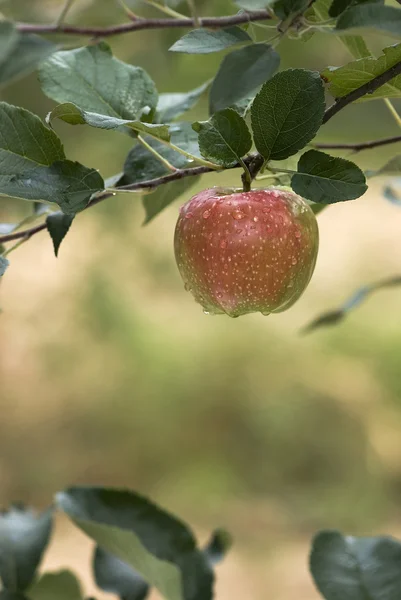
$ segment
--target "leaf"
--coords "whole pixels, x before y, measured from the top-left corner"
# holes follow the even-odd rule
[[[347,48],[354,58],[358,59],[372,56],[372,55],[365,41],[361,36],[356,36],[346,35],[344,36],[339,36],[342,42]]]
[[[37,167],[15,176],[2,176],[0,171],[0,193],[7,196],[30,200],[38,200],[57,203],[65,214],[74,215],[85,208],[94,193],[104,188],[103,179],[97,171],[86,167],[77,162],[65,160],[55,162],[49,167]]]
[[[38,579],[28,591],[30,600],[83,600],[83,595],[79,581],[75,575],[69,570],[61,570],[57,572],[46,573]]]
[[[51,238],[53,242],[55,255],[57,258],[59,248],[64,238],[68,232],[74,218],[74,215],[67,215],[61,212],[57,211],[47,216],[46,221],[46,226]]]
[[[18,42],[19,34],[14,25],[11,21],[0,21],[0,64],[4,63],[8,59],[15,48]]]
[[[37,517],[30,509],[14,507],[0,515],[0,576],[5,588],[15,591],[25,591],[33,580],[45,549],[49,541],[52,528],[52,512],[51,508]]]
[[[362,537],[344,536],[338,531],[322,531],[314,538],[310,560],[310,566],[316,585],[326,600],[387,600],[399,600],[401,587],[401,571],[399,567],[401,559],[401,543],[390,537]]]
[[[252,139],[249,130],[245,121],[235,110],[228,108],[214,114],[209,121],[197,122],[192,125],[193,129],[199,133],[199,146],[202,154],[205,158],[228,168],[237,164],[244,155],[248,153],[252,146]]]
[[[159,97],[156,116],[157,122],[164,123],[170,122],[177,118],[195,106],[201,96],[209,87],[211,82],[209,81],[195,89],[185,93],[168,93],[160,94]]]
[[[157,158],[141,145],[138,144],[132,148],[127,157],[124,166],[124,176],[118,185],[125,185],[150,180],[168,174],[168,170]],[[186,151],[195,156],[200,156],[198,141],[198,134],[194,131],[189,123],[176,123],[171,126],[171,142]],[[190,167],[194,165],[186,157],[158,141],[146,138],[147,142],[160,154],[169,162],[178,169]]]
[[[246,98],[254,95],[263,83],[273,76],[279,66],[280,58],[276,51],[267,44],[252,44],[238,50],[233,51],[224,58],[211,87],[209,107],[211,114],[231,106]]]
[[[192,54],[207,54],[221,51],[234,45],[252,41],[249,35],[244,30],[237,26],[234,26],[223,29],[217,30],[211,30],[202,28],[193,30],[186,34],[170,47],[168,51]]]
[[[401,37],[401,10],[397,8],[369,2],[369,3],[354,6],[349,8],[341,14],[336,24],[336,31],[340,32],[345,32],[352,31],[356,29],[363,28],[375,31],[381,31],[395,37]]]
[[[194,536],[187,526],[143,497],[130,491],[83,487],[74,487],[56,495],[57,504],[74,522],[81,529],[105,550],[130,565],[142,575],[149,584],[153,585],[169,600],[211,600],[212,594],[213,574],[204,556],[196,547]]]
[[[226,530],[218,529],[214,531],[210,540],[204,550],[205,555],[206,555],[210,565],[213,567],[214,566],[222,561],[232,545],[232,537]]]
[[[83,111],[130,121],[139,119],[145,109],[156,109],[158,95],[154,84],[149,76],[142,68],[129,65],[113,57],[109,46],[104,41],[99,44],[73,50],[57,52],[46,61],[39,70],[39,79],[44,93],[49,97],[59,103],[72,103],[76,105]]]
[[[191,176],[159,186],[153,193],[145,195],[142,202],[145,209],[146,215],[143,225],[147,224],[165,208],[196,184],[199,180],[199,176]]]
[[[112,593],[117,595],[125,600],[144,600],[147,596],[149,592],[149,587],[145,580],[130,566],[98,546],[95,550],[93,561],[93,565],[95,580],[98,587],[107,592]]]
[[[4,589],[0,591],[0,600],[30,600],[24,595],[20,593],[6,590],[7,589]]]
[[[258,151],[267,160],[282,160],[296,153],[312,140],[321,125],[325,109],[324,88],[318,73],[299,69],[291,69],[279,73],[264,85],[256,97],[251,108],[251,118],[255,144]]]
[[[329,83],[329,92],[336,98],[344,96],[380,75],[396,64],[401,60],[401,44],[382,49],[383,54],[377,59],[373,57],[367,57],[349,63],[339,68],[327,68],[321,73]],[[380,98],[397,98],[401,97],[401,74],[380,87],[374,92],[363,97],[358,101],[365,101]]]
[[[364,194],[367,189],[365,177],[362,171],[353,163],[345,159],[331,156],[316,150],[310,150],[301,156],[298,163],[298,173],[292,176],[291,187],[296,193],[314,202],[328,204],[357,198]]]
[[[337,17],[349,7],[365,3],[366,2],[375,2],[380,4],[384,4],[384,0],[333,0],[328,13],[330,17]]]
[[[34,71],[42,61],[46,59],[58,49],[56,45],[34,34],[19,34],[16,44],[12,51],[12,55],[4,58],[0,54],[0,87],[17,80],[26,75]]]
[[[0,256],[0,276],[3,276],[5,272],[9,265],[9,260],[2,256]]]
[[[87,124],[93,127],[110,130],[118,130],[124,133],[130,133],[134,132],[147,134],[158,139],[162,139],[166,141],[170,141],[169,129],[167,125],[145,123],[139,120],[128,120],[90,112],[84,111],[72,103],[63,103],[54,108],[47,116],[48,123],[54,118],[58,118],[72,125],[83,124]]]
[[[274,3],[274,11],[277,17],[283,20],[294,15],[301,14],[306,11],[309,5],[309,0],[279,0]]]
[[[308,333],[323,326],[332,325],[336,324],[343,320],[351,310],[359,306],[374,292],[383,289],[401,285],[401,276],[398,276],[385,279],[370,285],[361,287],[338,309],[325,313],[316,318],[303,329],[303,333]]]

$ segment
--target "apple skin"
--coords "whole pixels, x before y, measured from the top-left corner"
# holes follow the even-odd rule
[[[255,189],[249,192],[215,187],[203,191],[197,194],[181,207],[175,233],[174,244],[176,261],[186,289],[191,292],[206,314],[226,314],[233,318],[256,311],[265,315],[286,310],[299,298],[306,288],[314,271],[318,250],[319,236],[316,218],[306,201],[287,188]]]

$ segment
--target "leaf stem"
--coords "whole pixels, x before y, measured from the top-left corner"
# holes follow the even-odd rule
[[[67,14],[75,0],[66,0],[60,14],[57,19],[56,18],[55,24],[58,28],[63,22]]]
[[[175,167],[149,144],[146,141],[141,135],[138,135],[137,138],[138,142],[144,147],[154,156],[170,171],[174,172],[178,169]]]
[[[213,170],[221,170],[222,168],[221,166],[213,163],[200,157],[193,155],[172,143],[164,140],[160,139],[161,142],[168,146],[172,149],[186,157],[191,162],[196,162],[199,164],[209,168]]]
[[[16,249],[27,241],[28,241],[29,237],[24,237],[20,239],[15,243],[15,244],[3,252],[2,257],[6,257],[8,255]]]
[[[159,4],[159,3],[154,0],[141,0],[144,2],[150,6],[151,6],[168,15],[178,19],[187,18],[182,14],[172,9],[167,6]]]
[[[187,0],[187,4],[194,21],[194,24],[195,28],[199,28],[200,26],[199,15],[198,17],[197,9],[195,4],[195,0]]]
[[[132,21],[136,21],[139,17],[125,4],[124,0],[117,0],[118,3],[121,7],[125,13]]]
[[[401,118],[398,113],[394,106],[390,100],[389,98],[385,98],[384,101],[388,109],[389,110],[398,126],[399,127],[401,128]]]

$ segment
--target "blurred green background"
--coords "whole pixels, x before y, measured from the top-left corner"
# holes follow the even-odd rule
[[[179,201],[143,228],[144,215],[138,195],[120,195],[78,216],[55,260],[50,239],[43,232],[10,256],[11,266],[1,283],[0,350],[0,504],[17,499],[44,507],[55,491],[72,483],[128,486],[150,496],[194,525],[202,540],[213,526],[227,527],[235,537],[235,549],[221,569],[217,598],[299,600],[316,598],[306,567],[309,538],[318,527],[340,528],[350,533],[401,533],[398,507],[401,494],[401,290],[379,292],[338,326],[303,337],[299,330],[318,314],[335,307],[360,285],[401,272],[401,210],[384,200],[379,180],[362,199],[328,208],[319,216],[321,248],[315,276],[303,297],[289,312],[268,318],[254,315],[235,320],[222,317],[207,317],[184,290],[173,259],[172,242]],[[137,32],[109,40],[116,57],[147,69],[161,91],[187,91],[213,76],[223,55],[189,56],[166,52],[183,30]],[[99,169],[105,177],[120,171],[132,141],[121,134],[57,124],[68,157]],[[383,101],[348,107],[322,130],[321,140],[359,141],[396,134],[398,129]],[[283,68],[298,66],[315,69],[352,60],[337,38],[318,34],[308,41],[286,40],[279,45]],[[104,26],[127,19],[114,0],[76,0],[69,21]],[[73,563],[86,576],[86,542],[61,522],[49,566]],[[30,109],[44,118],[53,104],[42,94],[34,74],[0,92],[2,100]],[[0,4],[2,14],[26,21],[52,22],[60,11],[61,1],[14,0]],[[236,10],[229,0],[197,0],[201,15],[231,14]],[[27,203],[0,199],[0,221],[13,221],[27,213]],[[356,162],[365,167],[380,166],[400,145],[356,156]],[[204,177],[197,189],[220,183],[239,183],[239,172]],[[207,118],[207,102],[204,98],[188,118]],[[368,41],[376,51],[393,41],[375,36]],[[252,33],[265,36],[267,32],[255,26]],[[141,14],[158,14],[142,7]]]

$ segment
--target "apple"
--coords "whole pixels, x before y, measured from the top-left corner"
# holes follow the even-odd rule
[[[244,192],[239,190],[214,187],[197,194],[181,207],[175,233],[174,244],[176,261],[186,289],[191,292],[206,314],[226,314],[233,318],[256,311],[265,315],[286,310],[299,298],[306,288],[314,271],[318,249],[319,236],[316,218],[306,201],[287,188],[275,187]]]

